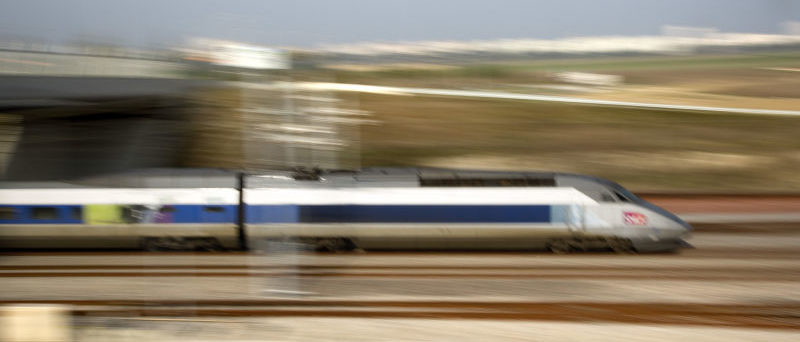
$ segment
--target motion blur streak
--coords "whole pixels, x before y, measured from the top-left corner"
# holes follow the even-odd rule
[[[698,111],[752,114],[800,116],[800,111],[788,110],[775,110],[744,108],[695,106],[617,101],[595,100],[572,97],[537,95],[484,91],[470,91],[441,89],[376,86],[358,84],[326,83],[299,83],[292,86],[302,89],[346,91],[393,95],[427,95],[484,98],[515,100],[542,101],[600,105],[609,106],[615,106]]]
[[[492,0],[307,0],[299,2],[243,0],[2,0],[0,10],[0,341],[405,341],[800,341],[800,58],[800,1],[786,0]]]

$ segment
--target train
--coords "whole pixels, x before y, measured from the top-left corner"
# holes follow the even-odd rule
[[[71,182],[0,182],[0,249],[98,248],[106,249],[185,250],[244,250],[256,248],[264,241],[294,241],[318,250],[338,251],[360,249],[415,249],[546,250],[556,253],[603,250],[621,253],[675,251],[685,246],[692,227],[677,216],[638,197],[617,183],[593,176],[554,172],[512,172],[422,168],[383,168],[354,170],[278,170],[253,174],[234,171],[201,169],[152,169],[90,177]]]

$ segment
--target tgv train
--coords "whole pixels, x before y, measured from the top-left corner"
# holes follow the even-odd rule
[[[637,197],[616,183],[589,176],[561,173],[501,172],[416,168],[370,168],[357,171],[277,171],[254,175],[216,170],[159,169],[91,178],[69,183],[0,183],[0,248],[142,248],[150,250],[195,249],[245,249],[261,241],[278,240],[301,241],[321,250],[378,249],[544,249],[559,253],[581,250],[611,250],[619,252],[672,251],[682,246],[692,227],[676,216]]]

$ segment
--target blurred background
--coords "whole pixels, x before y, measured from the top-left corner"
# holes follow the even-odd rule
[[[694,225],[690,247],[674,254],[619,255],[592,253],[561,255],[526,252],[427,251],[315,253],[296,243],[250,245],[250,250],[195,252],[145,253],[140,251],[32,250],[0,252],[0,342],[6,341],[433,340],[583,340],[800,341],[800,263],[798,258],[800,207],[800,3],[796,0],[382,0],[295,1],[219,0],[0,0],[0,187],[13,195],[15,181],[35,181],[43,189],[47,181],[106,180],[106,175],[148,168],[215,168],[256,173],[267,170],[306,168],[298,174],[277,173],[262,180],[320,180],[315,169],[356,169],[375,166],[407,166],[494,170],[575,172],[611,179]],[[83,218],[80,205],[57,214],[50,197],[33,192],[26,201],[50,203],[14,232],[50,243],[58,238],[32,229],[50,222],[60,234],[82,233],[79,228],[58,226],[59,214],[78,224]],[[208,177],[227,177],[222,187],[237,206],[222,208],[220,196],[207,217],[231,213],[228,232],[245,242],[242,179],[238,174],[210,171]],[[3,225],[19,220],[12,195],[4,195]],[[202,169],[193,177],[158,178],[173,171],[154,170],[153,179],[207,181]],[[97,206],[111,214],[120,198],[107,194]],[[171,217],[173,208],[138,208]],[[171,203],[173,194],[158,194],[153,201]],[[139,227],[127,221],[108,221],[108,226]],[[189,233],[197,226],[175,224]]]
[[[0,177],[11,180],[67,179],[144,167],[213,167],[254,170],[292,166],[347,168],[381,165],[409,165],[512,170],[550,170],[586,173],[613,179],[636,191],[795,191],[800,189],[800,136],[796,134],[800,86],[800,9],[797,1],[564,1],[559,3],[519,1],[344,1],[340,2],[198,1],[16,1],[0,2]]]

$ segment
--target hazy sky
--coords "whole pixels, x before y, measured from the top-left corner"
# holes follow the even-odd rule
[[[726,32],[779,33],[783,22],[800,20],[800,0],[557,0],[553,1],[513,0],[288,0],[281,1],[251,0],[0,0],[0,39],[15,38],[32,38],[55,42],[83,38],[133,45],[166,44],[182,43],[188,37],[202,37],[237,40],[261,44],[302,46],[369,41],[466,40],[508,38],[557,38],[570,36],[659,34],[663,25],[714,27]]]

